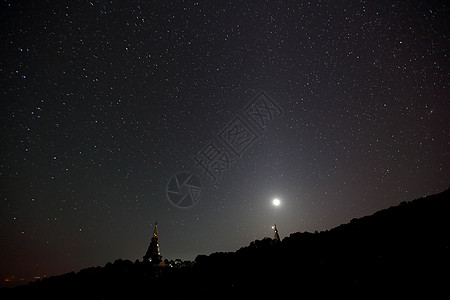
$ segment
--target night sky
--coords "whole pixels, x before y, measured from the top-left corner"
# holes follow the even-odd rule
[[[157,219],[161,254],[166,259],[192,260],[198,255],[221,251],[234,251],[256,239],[273,236],[272,224],[276,223],[281,238],[298,231],[322,231],[396,204],[446,190],[450,184],[449,20],[449,8],[445,1],[295,1],[176,2],[154,1],[3,1],[0,10],[0,84],[1,90],[0,113],[1,134],[0,181],[0,279],[62,274],[120,259],[143,260]],[[279,207],[271,204],[275,197],[281,201]]]

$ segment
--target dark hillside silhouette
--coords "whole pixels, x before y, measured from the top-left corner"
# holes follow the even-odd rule
[[[401,204],[378,212],[373,215],[353,220],[330,230],[316,233],[302,232],[294,233],[278,242],[268,238],[255,241],[235,252],[199,255],[193,263],[179,263],[173,266],[161,267],[146,263],[118,260],[103,267],[97,267],[45,279],[2,292],[20,295],[32,294],[50,297],[100,298],[140,297],[147,294],[151,298],[160,297],[180,299],[215,299],[241,296],[254,299],[281,296],[301,298],[310,295],[350,295],[362,298],[375,295],[411,295],[417,292],[436,293],[448,293],[446,287],[449,282],[450,221],[449,210],[450,190],[441,193]]]

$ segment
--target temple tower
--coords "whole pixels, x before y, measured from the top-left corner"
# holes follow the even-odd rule
[[[274,230],[274,236],[273,240],[277,242],[281,241],[280,240],[280,239],[276,225],[275,223],[273,227],[272,227]]]
[[[156,221],[151,242],[145,255],[143,258],[144,262],[150,262],[153,264],[158,264],[162,261],[162,257],[160,254],[158,240],[157,223]]]

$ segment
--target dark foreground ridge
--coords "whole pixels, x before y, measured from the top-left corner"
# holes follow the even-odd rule
[[[190,299],[221,299],[233,297],[253,299],[265,299],[279,296],[293,298],[330,295],[349,295],[359,297],[409,295],[419,292],[443,295],[448,294],[450,245],[448,202],[450,198],[450,189],[441,193],[401,204],[320,233],[296,232],[278,243],[268,238],[253,242],[235,252],[199,255],[194,262],[162,267],[140,262],[118,260],[103,267],[88,268],[77,272],[48,278],[12,289],[3,289],[0,295],[23,296],[29,295],[48,298],[129,299],[139,298]]]

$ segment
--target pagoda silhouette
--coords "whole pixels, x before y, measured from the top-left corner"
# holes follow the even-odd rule
[[[273,240],[276,242],[280,242],[280,240],[281,242],[280,237],[275,223],[273,227],[272,227],[274,230],[274,236]]]
[[[156,221],[151,242],[146,253],[143,257],[143,261],[146,262],[156,265],[157,265],[161,264],[162,260],[162,256],[160,255],[160,251],[158,241],[157,223]]]

